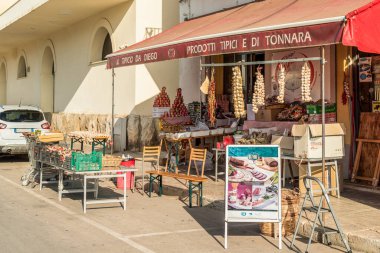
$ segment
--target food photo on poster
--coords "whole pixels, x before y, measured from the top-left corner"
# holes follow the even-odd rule
[[[228,146],[228,153],[227,164],[228,168],[227,185],[227,189],[228,212],[233,211],[251,211],[278,212],[279,196],[279,154],[277,146],[256,146],[252,145],[246,146],[234,146]],[[258,216],[249,214],[253,218]],[[275,217],[276,216],[271,215],[266,218]],[[240,216],[244,216],[243,212]]]

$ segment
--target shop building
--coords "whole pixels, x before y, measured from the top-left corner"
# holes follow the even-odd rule
[[[0,28],[0,104],[20,104],[40,106],[46,113],[52,114],[54,127],[66,132],[74,130],[92,130],[109,133],[112,105],[112,73],[106,69],[105,55],[129,46],[154,35],[178,23],[178,1],[115,0],[99,1],[88,0],[80,1],[38,0],[10,0],[1,2]],[[163,86],[169,87],[168,92],[173,96],[178,85],[178,63],[174,61],[160,64],[143,65],[114,71],[117,78],[115,85],[115,115],[122,118],[132,114],[143,115],[150,115],[153,98]],[[125,133],[123,139],[118,141],[125,142]]]
[[[278,82],[279,68],[282,62],[286,67],[285,90],[284,99],[287,104],[293,104],[302,101],[302,68],[307,61],[311,72],[310,81],[311,96],[315,106],[315,111],[303,114],[315,114],[309,123],[322,123],[320,99],[325,98],[326,123],[338,122],[344,124],[344,157],[341,161],[341,178],[351,178],[356,152],[356,138],[359,134],[359,123],[353,124],[359,112],[356,108],[362,102],[354,100],[359,98],[356,84],[358,65],[357,49],[378,54],[378,28],[375,21],[379,10],[379,1],[307,1],[297,2],[279,1],[264,1],[249,3],[229,9],[227,5],[218,9],[214,6],[205,9],[216,13],[197,12],[198,1],[182,1],[180,9],[185,11],[180,12],[182,20],[189,17],[190,19],[156,37],[110,55],[108,67],[116,69],[122,66],[132,66],[144,63],[180,59],[180,86],[184,91],[183,99],[186,104],[195,101],[207,102],[208,98],[198,90],[206,75],[210,78],[211,68],[215,69],[216,96],[224,95],[229,104],[225,109],[233,113],[233,101],[231,89],[232,66],[240,66],[243,80],[243,89],[245,109],[248,114],[242,129],[282,126],[287,121],[297,122],[302,118],[278,120],[278,113],[274,114],[274,110],[261,106],[260,113],[250,114],[249,104],[251,104],[256,80],[257,62],[264,61],[262,72],[265,79],[265,98],[279,96],[279,86]],[[140,54],[154,54],[156,58],[135,62],[122,62],[125,57],[139,57]],[[363,93],[375,95],[374,83]],[[310,59],[322,57],[325,64],[320,61]],[[364,35],[372,30],[372,36]],[[370,65],[371,71],[377,67]],[[289,132],[292,127],[285,127]],[[266,64],[271,60],[274,64]],[[255,62],[252,66],[249,62]]]

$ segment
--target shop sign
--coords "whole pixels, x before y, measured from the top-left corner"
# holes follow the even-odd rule
[[[228,145],[226,153],[226,173],[225,200],[225,215],[226,229],[225,233],[227,233],[227,225],[231,222],[269,222],[280,223],[279,228],[281,228],[281,194],[280,175],[281,169],[280,150],[278,145]],[[224,244],[227,245],[227,239]]]
[[[145,50],[142,48],[135,51],[128,52],[110,57],[108,61],[108,68],[149,63],[154,62],[182,58],[232,53],[291,48],[306,47],[339,43],[341,39],[342,31],[342,22],[336,22],[317,25],[299,27],[277,30],[248,33],[198,40],[179,42],[176,44],[163,46]]]

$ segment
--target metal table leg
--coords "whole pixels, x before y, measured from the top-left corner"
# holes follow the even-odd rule
[[[124,200],[123,198],[124,202],[124,207],[123,205],[124,212],[126,209],[126,196],[127,194],[126,187],[127,189],[126,185],[127,187],[126,183],[127,177],[127,172],[125,172],[124,175],[123,180],[124,178],[124,186],[123,184],[124,188],[123,196]]]
[[[97,177],[94,181],[94,185],[95,189],[94,194],[94,198],[97,199],[98,197],[98,192],[99,184],[99,180]]]
[[[144,196],[144,186],[145,184],[144,179],[145,175],[143,174],[145,173],[144,170],[145,172],[144,167],[144,162],[145,164],[144,160],[144,156],[143,155],[142,164],[142,192]]]
[[[87,177],[88,176],[84,175],[83,191],[83,203],[84,213],[86,213],[87,195]]]
[[[38,167],[39,165],[40,177],[40,191],[42,191],[43,185],[43,168],[42,164],[43,165],[42,163],[37,163],[39,164]]]
[[[62,199],[63,183],[63,170],[59,169],[58,174],[59,174],[58,187],[58,196],[60,202]]]
[[[219,181],[218,180],[218,162],[219,158],[218,153],[218,149],[216,149],[215,152],[216,152],[215,163],[215,182]]]
[[[336,175],[336,183],[337,193],[337,197],[340,198],[340,189],[339,174],[338,165],[337,160],[334,160],[335,171]]]

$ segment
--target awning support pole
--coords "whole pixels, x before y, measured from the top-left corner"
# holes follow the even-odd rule
[[[200,116],[199,118],[201,123],[202,121],[202,94],[201,90],[199,90],[200,96],[200,108],[199,113],[200,111]],[[202,62],[202,57],[198,58],[200,59],[200,82],[198,83],[202,84],[202,69],[203,71]]]
[[[111,155],[113,154],[114,150],[114,105],[114,87],[115,75],[114,68],[112,68],[112,100],[111,123]]]
[[[323,45],[321,48],[321,85],[322,115],[322,178],[323,186],[326,187],[326,177],[325,172],[326,174],[325,147],[325,98],[325,49]],[[323,213],[322,218],[323,222],[325,222],[325,216]],[[326,207],[326,201],[323,202],[323,207]],[[338,171],[337,169],[336,167],[336,171]]]

